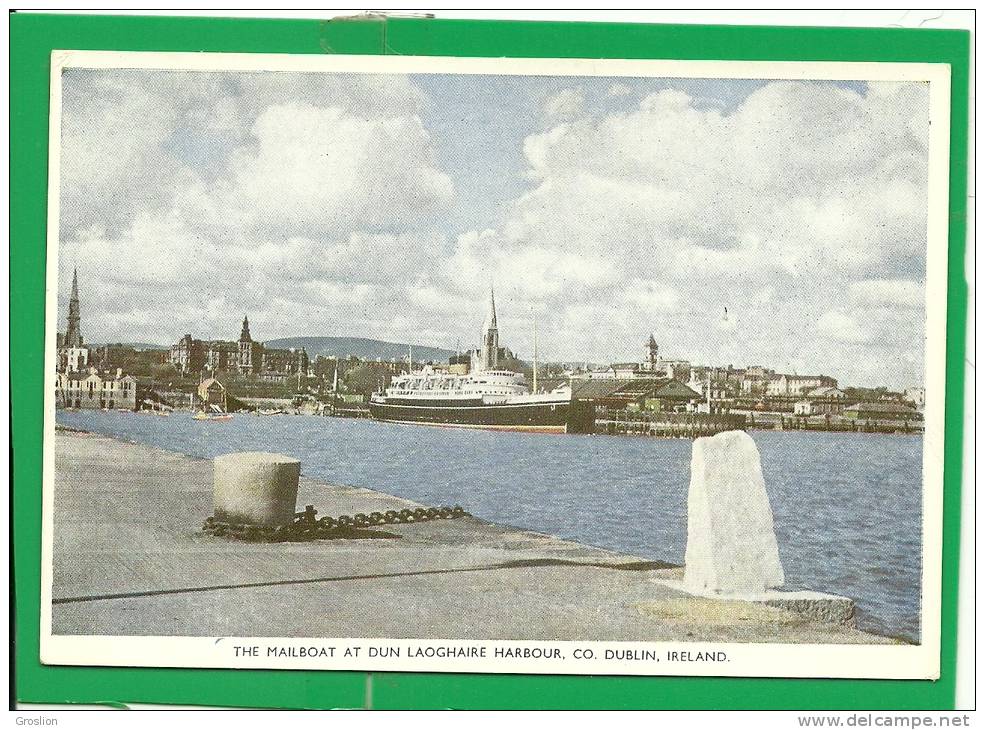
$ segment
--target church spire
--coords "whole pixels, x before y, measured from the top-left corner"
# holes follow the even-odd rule
[[[249,326],[248,318],[245,314],[244,317],[240,339],[240,342],[251,342],[252,340],[250,333]]]
[[[496,313],[494,288],[491,285],[490,290],[489,311],[487,316],[486,327],[487,330],[492,329],[498,329]]]
[[[482,357],[481,364],[483,370],[493,370],[497,368],[499,359],[499,339],[495,305],[494,287],[490,286],[489,310],[482,335]]]
[[[73,276],[71,294],[68,308],[67,321],[67,327],[64,338],[64,346],[71,347],[77,348],[82,347],[83,341],[81,334],[80,321],[80,309],[78,289],[77,268],[73,270]]]

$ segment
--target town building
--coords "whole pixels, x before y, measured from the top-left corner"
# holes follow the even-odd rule
[[[828,376],[818,375],[801,376],[797,375],[777,374],[767,382],[765,395],[770,396],[801,396],[812,390],[823,388],[837,388],[837,380]]]
[[[114,374],[101,373],[94,367],[90,367],[86,372],[59,372],[56,376],[56,405],[63,408],[86,409],[105,409],[136,410],[138,401],[136,379],[132,376],[123,374],[122,369],[117,369]]]
[[[203,410],[216,409],[225,412],[227,408],[227,403],[226,390],[220,381],[214,378],[207,378],[200,383],[197,390],[199,401],[202,406]]]
[[[572,380],[572,400],[591,401],[600,407],[617,410],[645,410],[659,412],[686,412],[694,410],[693,405],[701,399],[701,395],[675,379],[657,377],[647,378],[620,379],[582,378]]]
[[[825,375],[802,375],[778,373],[770,369],[756,365],[746,368],[741,381],[741,392],[746,395],[757,396],[790,397],[798,397],[806,395],[809,391],[821,388],[837,388],[838,383],[836,379]]]
[[[922,411],[925,407],[926,401],[926,396],[925,389],[921,387],[912,387],[904,389],[903,394],[905,400],[913,404],[917,408]]]
[[[825,415],[834,415],[842,413],[847,401],[847,394],[838,388],[829,386],[822,386],[811,390],[807,393],[805,398],[794,403],[793,414],[802,416]]]
[[[573,375],[573,377],[584,379],[642,379],[663,378],[683,381],[689,377],[692,367],[689,361],[677,359],[668,359],[660,356],[659,347],[652,332],[644,343],[643,358],[638,362],[629,362],[613,363],[607,368],[588,370]]]
[[[103,353],[104,357],[93,357],[89,347],[85,345],[81,329],[81,312],[77,270],[74,269],[65,332],[57,334],[55,397],[57,407],[77,409],[106,409],[135,410],[138,404],[137,381],[132,375],[124,375],[122,368],[99,370],[94,364],[96,360],[108,361],[111,350],[108,346]]]
[[[728,381],[712,377],[714,368],[702,367],[692,367],[690,371],[690,378],[686,383],[687,387],[701,396],[702,400],[693,404],[693,412],[714,414],[729,413],[734,402],[734,393]]]
[[[137,377],[152,375],[154,368],[169,363],[170,350],[153,347],[140,347],[124,343],[106,343],[101,345],[89,346],[89,365],[97,367],[101,371],[110,372],[118,368]]]
[[[198,339],[193,338],[191,334],[185,334],[170,350],[170,362],[180,374],[187,374],[201,371],[205,365],[205,353],[208,343]]]
[[[457,354],[450,357],[448,361],[447,371],[450,373],[460,375],[464,375],[468,373],[470,368],[470,357],[466,354]]]
[[[268,381],[284,381],[288,376],[308,374],[311,363],[305,349],[284,349],[270,348],[252,338],[248,318],[244,317],[239,339],[235,341],[207,341],[195,338],[190,334],[186,334],[171,347],[169,362],[182,374],[217,373],[222,372],[245,377],[253,377]]]
[[[77,372],[85,370],[89,364],[89,350],[84,344],[81,332],[81,319],[77,272],[77,268],[73,273],[71,292],[67,316],[67,327],[65,333],[58,333],[56,337],[56,368],[58,372]]]

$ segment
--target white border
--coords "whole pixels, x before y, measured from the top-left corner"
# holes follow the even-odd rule
[[[579,674],[622,674],[933,679],[940,677],[941,567],[942,551],[944,422],[950,102],[950,67],[944,64],[557,59],[478,58],[75,51],[52,51],[51,112],[49,128],[49,195],[46,306],[41,615],[41,661],[47,664],[145,666]],[[322,639],[75,636],[51,635],[52,544],[55,404],[54,399],[57,302],[61,103],[61,75],[64,68],[117,68],[216,71],[263,71],[424,74],[429,73],[524,75],[851,80],[928,82],[930,86],[930,124],[928,182],[928,236],[926,294],[925,408],[923,527],[922,642],[919,646],[581,642],[451,641],[364,639]],[[491,657],[496,646],[559,647],[568,658],[564,660],[393,659],[343,658],[345,647],[400,646],[486,646]],[[570,656],[579,646],[603,654],[605,648],[648,648],[665,655],[667,651],[726,651],[728,663],[690,663],[628,664],[600,659],[574,661]],[[336,647],[335,658],[299,659],[267,658],[266,647]],[[260,646],[260,657],[234,658],[231,647],[238,645]]]

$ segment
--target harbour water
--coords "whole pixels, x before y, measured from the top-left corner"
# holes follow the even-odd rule
[[[301,460],[303,474],[325,482],[368,487],[431,505],[459,504],[477,517],[645,557],[683,563],[686,540],[686,505],[691,441],[648,438],[504,433],[380,423],[372,421],[310,417],[237,415],[228,422],[195,421],[185,412],[165,418],[131,413],[93,411],[57,412],[58,423],[207,459],[230,451],[259,450],[287,453]],[[921,436],[753,430],[762,458],[788,589],[808,588],[847,596],[856,600],[859,626],[865,630],[919,642],[921,518]],[[331,505],[315,504],[322,514],[332,514]]]

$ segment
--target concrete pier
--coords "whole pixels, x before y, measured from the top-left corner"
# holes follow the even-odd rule
[[[764,603],[732,602],[691,595],[672,586],[681,579],[681,568],[471,518],[385,526],[401,539],[368,539],[266,544],[238,542],[201,534],[199,527],[212,512],[212,462],[90,434],[59,431],[55,437],[56,463],[54,533],[53,631],[57,634],[569,640],[705,641],[811,643],[896,643],[840,624]],[[418,507],[415,503],[377,491],[324,484],[301,476],[297,504],[313,504],[322,516]]]

